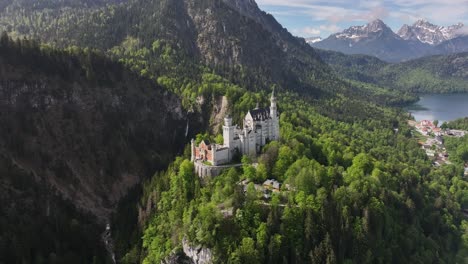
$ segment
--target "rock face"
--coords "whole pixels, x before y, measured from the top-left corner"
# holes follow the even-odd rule
[[[192,260],[194,264],[211,264],[213,261],[213,255],[210,249],[204,248],[206,247],[196,246],[191,246],[188,241],[185,238],[182,243],[184,254]]]
[[[68,83],[57,76],[48,76],[33,73],[26,79],[17,80],[15,76],[22,76],[21,66],[13,68],[3,65],[3,73],[0,79],[0,109],[9,115],[1,115],[0,144],[2,151],[14,160],[17,165],[34,173],[38,178],[47,182],[50,187],[57,191],[67,200],[73,200],[76,205],[103,219],[107,218],[113,206],[126,194],[128,189],[140,182],[145,176],[151,175],[158,163],[163,165],[164,161],[151,156],[157,153],[162,157],[172,152],[183,144],[183,135],[176,133],[185,126],[184,114],[176,97],[155,89],[148,84],[132,83],[130,76],[125,76],[120,85],[116,83],[102,86],[90,83]],[[161,131],[160,127],[165,127],[169,130]],[[174,135],[167,131],[177,131]]]

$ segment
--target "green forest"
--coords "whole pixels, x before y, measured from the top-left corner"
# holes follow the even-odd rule
[[[442,128],[457,129],[464,130],[468,130],[468,117],[464,118],[457,119],[449,122],[447,122],[442,124],[441,126]]]
[[[467,255],[468,223],[459,209],[468,207],[468,186],[459,165],[448,165],[436,170],[410,134],[403,112],[372,106],[368,106],[379,113],[375,118],[357,118],[351,122],[340,122],[324,116],[308,103],[295,97],[279,96],[281,115],[281,140],[265,146],[255,169],[246,161],[241,169],[231,169],[205,184],[193,173],[193,164],[188,161],[189,152],[178,158],[165,173],[158,174],[146,185],[142,205],[150,199],[155,211],[144,232],[142,248],[135,248],[123,258],[124,263],[131,263],[138,258],[137,252],[143,252],[144,263],[156,263],[180,249],[181,241],[186,238],[192,243],[212,249],[217,263],[465,263]],[[277,180],[283,184],[280,192],[267,199],[253,186],[268,178]],[[238,184],[246,178],[250,183],[244,188]],[[340,102],[329,102],[332,106]]]

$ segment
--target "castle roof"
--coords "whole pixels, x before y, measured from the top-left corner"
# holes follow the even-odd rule
[[[254,121],[263,121],[271,118],[270,115],[270,108],[268,107],[266,108],[262,108],[254,109],[249,111]]]
[[[203,147],[204,146],[209,150],[211,150],[211,144],[209,140],[202,140],[199,146],[199,147]]]

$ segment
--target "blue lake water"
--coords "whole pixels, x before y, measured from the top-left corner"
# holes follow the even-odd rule
[[[468,117],[468,93],[461,94],[433,94],[420,96],[420,101],[405,108],[415,117],[416,121],[425,120],[439,120],[439,124],[445,121],[451,121],[460,118],[464,117]]]

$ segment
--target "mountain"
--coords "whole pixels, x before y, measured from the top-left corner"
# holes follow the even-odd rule
[[[340,33],[334,34],[324,40],[317,43],[311,43],[313,47],[341,52],[347,54],[360,54],[374,56],[382,60],[389,62],[398,62],[405,61],[431,55],[446,54],[450,54],[468,51],[468,47],[467,36],[463,34],[462,30],[465,26],[461,23],[448,27],[436,26],[424,20],[420,20],[411,25],[404,25],[396,34],[386,25],[380,20],[376,20],[364,26],[354,26],[347,29]]]
[[[396,62],[428,54],[430,54],[430,46],[419,41],[405,40],[396,34],[381,20],[376,20],[364,26],[354,26],[347,29],[340,33],[334,34],[322,41],[312,44],[313,47],[337,51],[347,54],[364,54],[374,56],[387,61]]]
[[[277,83],[283,86],[287,84],[299,90],[318,91],[317,87],[310,86],[317,79],[324,79],[330,71],[320,60],[311,47],[302,39],[294,37],[271,16],[260,10],[255,1],[247,0],[230,1],[210,0],[201,2],[192,0],[160,0],[156,1],[140,0],[120,4],[92,7],[77,8],[72,11],[63,8],[26,10],[22,8],[9,8],[0,14],[1,25],[13,35],[24,36],[35,36],[46,42],[62,47],[72,45],[97,48],[105,52],[122,45],[126,39],[133,38],[141,42],[140,46],[150,49],[155,40],[163,40],[191,59],[221,70],[231,71],[232,79],[248,74],[251,81],[248,85],[253,88],[263,82],[255,82],[254,79],[267,79],[270,85]]]
[[[459,36],[459,30],[465,26],[461,22],[456,25],[450,26],[449,27],[437,26],[425,20],[418,20],[412,26],[406,25],[408,24],[403,25],[401,29],[397,33],[401,38],[405,40],[418,41],[431,45],[438,45],[445,41],[450,40]]]

